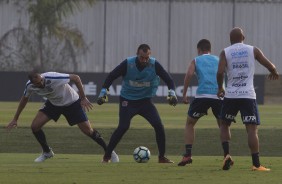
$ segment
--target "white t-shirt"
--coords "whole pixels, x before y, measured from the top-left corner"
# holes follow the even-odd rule
[[[241,43],[236,43],[224,49],[226,58],[227,60],[227,66],[226,70],[227,74],[227,86],[225,92],[225,97],[228,98],[243,98],[256,99],[256,95],[253,83],[254,78],[255,64],[254,51],[254,47],[252,46]]]
[[[34,93],[38,94],[39,96],[46,97],[53,105],[58,106],[67,106],[71,104],[79,99],[79,96],[77,92],[69,85],[70,79],[69,74],[60,73],[54,72],[47,72],[40,75],[44,78],[43,79],[45,84],[44,88],[40,88],[36,87],[29,81],[26,83],[26,87],[24,92],[24,96],[27,97],[31,96],[33,92]]]

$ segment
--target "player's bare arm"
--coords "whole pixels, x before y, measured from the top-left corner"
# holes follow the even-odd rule
[[[20,101],[16,112],[14,116],[14,117],[10,123],[6,126],[7,130],[11,130],[12,128],[16,128],[17,126],[17,121],[22,111],[25,107],[27,103],[29,98],[27,97],[25,97],[23,96]]]
[[[78,93],[80,97],[81,101],[81,104],[84,109],[88,111],[92,109],[93,105],[90,102],[85,95],[83,87],[81,80],[79,76],[74,74],[69,74],[70,78],[70,81],[74,82],[75,84],[78,89]]]
[[[188,67],[184,80],[183,96],[183,102],[184,104],[188,104],[189,102],[189,100],[187,96],[186,95],[188,87],[193,76],[195,71],[195,60],[193,60]]]
[[[220,53],[219,62],[217,75],[218,91],[217,96],[220,98],[224,97],[225,93],[223,86],[224,76],[224,74],[226,66],[227,63],[225,54],[224,50]]]
[[[254,48],[254,56],[257,61],[262,65],[268,69],[270,73],[268,77],[268,79],[272,80],[276,80],[279,79],[279,75],[276,69],[275,65],[270,62],[269,59],[266,58],[263,53],[259,48],[255,47]]]

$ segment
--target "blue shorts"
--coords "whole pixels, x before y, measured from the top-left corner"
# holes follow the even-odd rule
[[[49,100],[46,101],[44,105],[40,110],[42,112],[52,119],[56,122],[59,118],[61,114],[63,114],[68,122],[70,126],[83,122],[88,121],[88,118],[80,103],[80,99],[68,106],[56,106],[52,104],[51,104]]]
[[[221,119],[222,119],[226,122],[230,123],[232,122],[236,122],[235,119],[236,115],[240,110],[242,122],[245,124],[254,124],[259,125],[260,123],[260,119],[258,110],[257,103],[255,99],[251,99],[241,98],[240,99],[224,98],[221,113]]]
[[[188,115],[193,118],[196,119],[198,119],[205,115],[207,115],[208,109],[211,108],[214,116],[218,119],[220,118],[220,112],[222,104],[222,100],[209,98],[195,98],[190,105],[188,112]]]

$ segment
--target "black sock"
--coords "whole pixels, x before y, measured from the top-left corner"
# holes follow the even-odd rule
[[[252,156],[252,161],[254,166],[256,167],[260,167],[259,154],[260,153],[253,153]]]
[[[229,155],[229,143],[227,140],[226,142],[222,142],[222,146],[224,153],[224,158],[228,153]]]
[[[40,144],[43,150],[43,152],[48,152],[46,153],[50,152],[50,149],[47,143],[45,135],[42,129],[38,130],[40,131],[34,132],[33,133],[37,140]]]
[[[99,132],[98,131],[94,129],[93,131],[93,135],[92,133],[91,138],[101,146],[104,150],[105,152],[107,148],[107,146],[104,140],[101,136]]]
[[[165,155],[166,145],[166,140],[164,128],[162,124],[158,124],[161,126],[158,126],[154,127],[154,129],[156,136],[156,140],[159,152],[159,158],[162,157],[166,156]]]
[[[185,152],[184,156],[187,157],[191,157],[192,155],[192,144],[186,144],[185,147]]]
[[[110,158],[111,156],[112,151],[113,151],[122,138],[124,134],[125,134],[128,129],[127,127],[118,126],[118,127],[113,133],[109,141],[109,143],[106,151],[104,157],[106,158]]]

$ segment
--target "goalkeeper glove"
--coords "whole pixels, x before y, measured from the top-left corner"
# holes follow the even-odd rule
[[[178,102],[177,97],[174,90],[170,89],[168,92],[167,100],[168,100],[169,105],[176,106]]]
[[[107,89],[106,88],[102,88],[98,97],[97,102],[98,105],[102,105],[104,103],[108,102]]]

